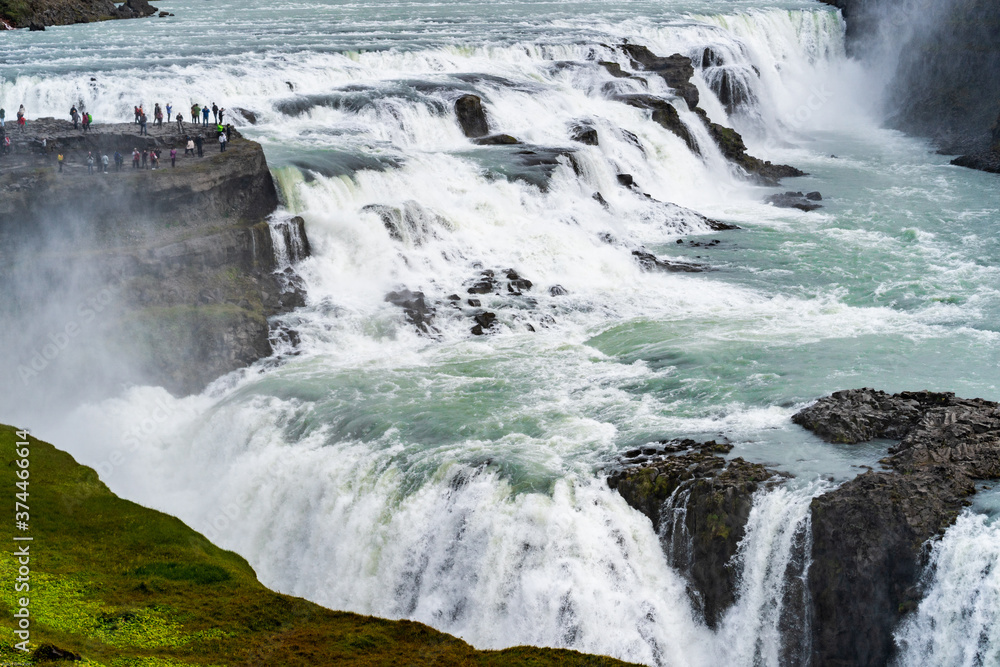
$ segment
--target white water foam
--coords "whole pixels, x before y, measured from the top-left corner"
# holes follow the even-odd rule
[[[900,653],[897,663],[900,667],[916,667],[926,665],[946,665],[956,667],[995,667],[1000,664],[1000,524],[981,514],[966,513],[949,529],[941,540],[934,545],[928,570],[927,591],[915,614],[894,634]]]

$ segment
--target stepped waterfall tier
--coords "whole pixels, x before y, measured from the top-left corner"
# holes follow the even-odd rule
[[[989,94],[992,10],[981,3],[686,0],[362,3],[163,0],[161,17],[4,31],[0,40],[0,100],[11,149],[0,151],[1,419],[55,445],[81,464],[39,441],[29,482],[39,485],[39,601],[30,644],[35,663],[67,655],[110,666],[141,658],[179,664],[473,664],[639,664],[651,666],[1000,665],[1000,489],[1000,208]],[[18,660],[14,592],[3,588],[0,654]],[[97,498],[94,513],[51,515],[77,485]],[[73,17],[76,4],[23,2],[17,11]],[[83,612],[71,617],[53,602],[71,579]],[[305,615],[278,622],[268,604]],[[121,555],[108,545],[123,533],[132,541]],[[233,579],[202,581],[211,564]],[[76,128],[70,109],[94,121]]]

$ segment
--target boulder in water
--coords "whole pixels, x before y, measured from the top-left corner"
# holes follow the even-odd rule
[[[597,130],[591,125],[587,123],[578,123],[572,126],[570,136],[572,140],[586,145],[595,146],[599,145],[599,138]]]
[[[246,121],[252,125],[255,125],[258,121],[258,117],[255,112],[242,108],[234,108],[233,111],[243,117]]]
[[[482,106],[482,99],[475,95],[468,94],[461,97],[455,102],[455,109],[458,121],[465,135],[470,138],[486,137],[489,133],[489,125],[485,111]]]
[[[473,139],[473,143],[480,145],[513,145],[522,143],[518,139],[508,134],[496,134]]]
[[[806,195],[800,192],[785,192],[787,193],[773,195],[766,198],[765,202],[781,208],[792,208],[807,212],[813,211],[823,207],[815,202],[822,199],[821,195],[817,192]]]
[[[29,31],[45,31],[46,29],[45,25],[38,21],[33,21],[28,25]]]
[[[489,330],[493,328],[496,320],[496,314],[491,312],[486,311],[476,314],[473,319],[476,323],[470,332],[474,335],[480,336],[485,334]]]
[[[403,309],[407,321],[414,325],[420,332],[426,334],[437,333],[436,329],[432,324],[435,313],[434,309],[426,303],[425,297],[422,292],[412,292],[407,289],[394,291],[387,294],[384,300]]]

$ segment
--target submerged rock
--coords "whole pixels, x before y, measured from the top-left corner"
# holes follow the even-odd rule
[[[465,135],[470,138],[486,137],[489,133],[489,125],[485,111],[482,106],[482,101],[480,97],[471,94],[460,97],[455,103],[455,109],[458,121]]]

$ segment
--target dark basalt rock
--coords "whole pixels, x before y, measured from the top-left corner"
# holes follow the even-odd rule
[[[571,129],[571,133],[570,138],[574,141],[587,145],[595,146],[599,145],[599,137],[596,128],[588,124],[581,123],[574,125]]]
[[[674,89],[687,103],[690,108],[698,106],[700,99],[697,87],[690,81],[694,74],[694,69],[691,59],[680,54],[674,54],[668,57],[661,57],[654,54],[645,46],[629,44],[626,43],[619,48],[632,59],[635,68],[653,72],[660,75],[670,87]]]
[[[550,287],[548,291],[552,297],[565,295],[569,293],[567,289],[558,284]]]
[[[925,561],[925,542],[940,535],[952,524],[975,491],[974,480],[1000,478],[1000,405],[978,399],[957,399],[952,393],[908,392],[892,395],[869,389],[837,392],[796,414],[792,420],[833,442],[854,443],[873,438],[902,438],[882,462],[890,471],[867,473],[812,501],[813,561],[809,571],[809,586],[814,606],[814,664],[871,665],[889,664],[893,650],[892,632],[905,612],[914,609],[920,597],[919,583]]]
[[[786,165],[775,165],[770,162],[749,155],[741,135],[733,129],[711,122],[705,112],[699,108],[695,110],[702,118],[716,143],[725,157],[741,167],[753,178],[763,185],[777,185],[782,178],[800,177],[808,174],[794,167]]]
[[[496,318],[496,314],[491,312],[483,312],[475,315],[473,318],[476,323],[474,327],[471,330],[471,334],[479,336],[484,335],[487,331],[493,328]]]
[[[707,218],[705,218],[706,224],[714,231],[728,231],[741,229],[738,225],[723,222]]]
[[[520,144],[521,142],[513,136],[506,134],[495,134],[487,136],[473,139],[473,143],[480,145],[511,145]]]
[[[691,263],[670,261],[662,259],[651,253],[643,249],[632,250],[632,254],[645,271],[651,271],[681,272],[692,273],[704,272],[708,270],[705,266]]]
[[[488,269],[482,270],[478,278],[466,291],[470,294],[501,294],[505,292],[509,294],[518,295],[531,289],[533,285],[531,281],[522,277],[513,269],[506,269],[502,271],[504,279],[498,278],[495,271]]]
[[[482,106],[482,99],[475,95],[464,95],[455,102],[455,109],[459,123],[465,135],[470,138],[486,137],[489,133],[489,125],[485,111]]]
[[[234,108],[233,111],[243,117],[246,121],[252,125],[255,125],[258,121],[258,117],[255,112],[242,108]]]
[[[715,628],[725,611],[734,603],[738,582],[733,560],[743,535],[753,502],[753,494],[779,478],[774,471],[738,458],[728,461],[724,457],[733,447],[713,441],[699,443],[689,440],[663,442],[628,452],[622,462],[625,467],[609,476],[608,482],[630,505],[644,514],[651,520],[671,564],[687,577],[695,600],[703,612],[708,626]]]
[[[952,165],[974,169],[990,173],[1000,173],[1000,151],[992,150],[961,156],[951,161]]]
[[[45,31],[46,28],[44,24],[38,21],[33,21],[28,25],[29,31]]]
[[[412,292],[407,289],[394,291],[387,294],[384,300],[403,309],[407,321],[412,324],[422,333],[426,334],[437,333],[437,329],[433,325],[435,310],[426,303],[425,297],[422,292]]]
[[[817,192],[806,195],[800,192],[785,192],[787,193],[773,195],[766,198],[765,202],[781,208],[792,208],[807,212],[822,208],[822,205],[814,203],[822,199],[821,195]]]
[[[630,174],[617,174],[616,178],[620,185],[625,186],[623,187],[631,188],[635,186],[635,182],[633,176]]]
[[[616,100],[637,108],[650,110],[652,114],[652,120],[674,134],[681,138],[693,153],[701,154],[697,144],[687,127],[681,120],[676,108],[666,100],[650,95],[641,94],[617,95]]]
[[[631,74],[622,70],[621,66],[617,63],[605,61],[599,61],[597,64],[605,69],[608,73],[617,78],[634,78],[634,75]]]

